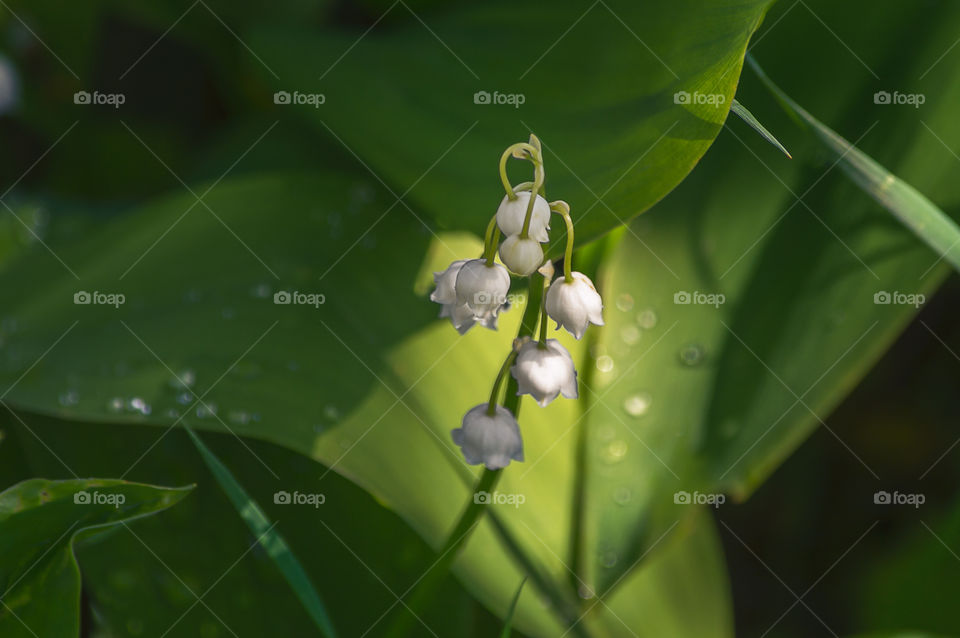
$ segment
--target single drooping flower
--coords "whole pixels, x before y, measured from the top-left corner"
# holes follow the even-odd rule
[[[461,447],[466,462],[471,465],[484,464],[488,470],[497,470],[506,467],[512,460],[524,461],[523,446],[518,424],[512,413],[505,407],[497,405],[493,415],[489,415],[489,404],[483,403],[472,408],[465,414],[461,427],[450,431],[455,444]]]
[[[433,273],[436,288],[430,295],[430,300],[443,305],[440,314],[440,318],[448,318],[461,335],[465,334],[477,321],[475,314],[466,304],[458,302],[455,287],[457,276],[461,268],[468,260],[458,260],[451,263],[445,271]],[[497,314],[491,314],[479,322],[486,327],[495,330],[497,326]]]
[[[544,253],[539,243],[531,238],[524,239],[517,235],[510,235],[501,245],[499,251],[500,258],[509,269],[520,276],[529,276],[540,268],[544,260]]]
[[[516,199],[510,201],[509,196],[504,196],[498,209],[496,216],[497,225],[505,236],[517,235],[521,233],[524,223],[530,199],[530,191],[516,192]],[[543,243],[549,241],[548,231],[551,212],[547,200],[538,194],[535,199],[528,231],[528,235],[538,242]]]
[[[510,284],[510,275],[506,268],[498,263],[490,264],[486,259],[472,259],[466,261],[459,269],[454,287],[458,304],[464,304],[471,310],[478,321],[483,321],[496,316],[501,308],[506,302]]]
[[[577,339],[581,339],[589,323],[600,326],[604,325],[602,314],[602,300],[591,280],[585,275],[579,272],[571,272],[572,281],[568,282],[565,277],[559,277],[551,285],[546,294],[545,306],[547,314],[557,322],[557,329],[563,327]]]
[[[537,341],[529,341],[520,347],[516,360],[511,370],[511,374],[518,382],[518,395],[530,394],[540,406],[544,407],[561,394],[567,398],[578,399],[577,374],[572,356],[557,339],[549,339],[542,345]]]

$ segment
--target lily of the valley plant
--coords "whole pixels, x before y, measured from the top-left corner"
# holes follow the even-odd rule
[[[542,408],[561,395],[574,399],[578,398],[577,373],[571,355],[557,339],[547,339],[548,316],[577,339],[581,338],[589,324],[602,325],[602,301],[591,280],[582,273],[572,271],[574,232],[569,205],[563,201],[548,202],[542,195],[545,177],[541,146],[537,137],[531,134],[529,142],[513,144],[505,150],[500,159],[500,175],[506,194],[486,230],[484,252],[480,258],[453,261],[445,271],[434,273],[436,288],[430,299],[442,305],[440,317],[448,318],[462,336],[477,323],[496,331],[498,315],[505,308],[512,275],[531,278],[530,287],[553,274],[553,264],[546,263],[542,244],[548,242],[551,214],[561,215],[567,233],[562,275],[549,284],[541,303],[539,339],[535,341],[526,336],[516,339],[497,376],[488,402],[479,404],[466,412],[460,428],[452,430],[452,439],[461,449],[468,464],[484,464],[489,471],[504,468],[513,460],[523,462],[523,443],[516,415],[498,400],[508,370],[517,382],[517,395],[530,394]],[[507,160],[511,157],[530,161],[534,167],[534,181],[511,185],[506,173]]]

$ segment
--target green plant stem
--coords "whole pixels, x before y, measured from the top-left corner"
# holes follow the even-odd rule
[[[545,173],[539,151],[530,158],[534,165],[535,177],[527,207],[523,226],[520,235],[522,239],[527,238],[531,221],[533,209],[538,195],[543,186],[545,179]]]
[[[541,302],[540,315],[539,347],[546,348],[548,322],[548,318],[545,305],[545,299]]]
[[[479,491],[491,492],[503,470],[484,470],[460,518],[441,549],[440,557],[416,587],[407,606],[410,613],[399,613],[385,634],[385,638],[402,638],[408,634],[412,621],[434,594],[458,554],[458,550],[466,541],[486,510],[474,497]],[[542,297],[543,277],[535,274],[531,279],[531,286],[518,333],[517,339],[534,334]],[[517,417],[519,409],[516,380],[511,376],[508,381],[503,405]],[[517,351],[513,348],[505,360],[494,386],[490,405],[495,405],[494,401],[511,362]]]
[[[496,411],[496,407],[498,403],[499,391],[507,372],[515,359],[517,354],[516,348],[513,348],[505,359],[499,371],[493,386],[489,400],[487,414],[491,416],[495,415]]]
[[[488,224],[485,234],[485,245],[483,257],[487,262],[487,266],[493,266],[496,253],[496,249],[500,236],[500,231],[495,214]]]
[[[493,491],[503,471],[485,469],[479,478],[464,510],[440,551],[440,556],[416,585],[413,592],[404,608],[407,613],[401,611],[385,634],[384,638],[400,638],[409,635],[411,625],[426,603],[435,597],[436,590],[448,574],[451,566],[457,557],[459,550],[465,543],[480,520],[488,506],[483,499],[476,498],[478,493],[485,492],[489,493]]]
[[[567,234],[567,238],[564,259],[564,278],[567,283],[573,282],[572,271],[572,257],[574,245],[574,230],[569,205],[564,201],[558,200],[550,204],[550,210],[562,216],[566,226]]]
[[[499,174],[506,193],[509,200],[514,201],[517,197],[515,191],[510,184],[506,171],[506,162],[511,157],[522,158],[521,152],[530,155],[534,153],[539,154],[539,147],[526,143],[518,143],[512,145],[505,150],[501,156],[499,164]]]

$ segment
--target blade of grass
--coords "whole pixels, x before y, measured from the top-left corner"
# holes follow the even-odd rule
[[[732,102],[730,110],[742,119],[746,123],[750,126],[772,145],[778,149],[789,158],[792,159],[791,155],[787,150],[759,121],[750,111],[735,99]]]
[[[509,638],[511,633],[511,629],[514,613],[524,586],[526,582],[526,577],[521,582],[512,600],[505,619],[505,623],[501,633],[500,638]]]
[[[258,504],[251,498],[229,470],[190,427],[184,426],[204,461],[246,524],[286,579],[303,606],[326,638],[338,638],[323,602],[302,566],[282,536],[274,527]]]
[[[956,269],[960,272],[960,227],[938,207],[913,187],[897,177],[841,136],[820,122],[783,92],[764,72],[756,61],[748,54],[747,61],[764,84],[790,116],[802,126],[811,130],[826,147],[838,156],[840,167],[855,183]]]

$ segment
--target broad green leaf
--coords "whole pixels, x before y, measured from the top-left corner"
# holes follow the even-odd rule
[[[271,78],[257,65],[250,66],[282,92],[325,95],[321,106],[279,104],[277,113],[299,112],[322,132],[341,142],[399,194],[409,189],[410,203],[446,229],[482,230],[504,194],[497,177],[497,162],[503,149],[535,132],[545,144],[548,194],[570,202],[580,242],[589,242],[645,210],[676,186],[700,159],[722,127],[735,92],[747,43],[771,2],[764,0],[713,2],[709,8],[693,0],[636,3],[617,0],[586,5],[542,2],[517,4],[504,1],[447,6],[413,16],[403,3],[395,4],[386,15],[396,22],[374,23],[368,30],[260,29],[253,32],[250,43],[282,79]],[[514,183],[531,180],[529,166],[509,166]],[[555,244],[552,253],[559,256],[563,246]]]
[[[80,572],[74,554],[74,539],[165,510],[180,501],[193,488],[165,488],[111,479],[80,479],[57,481],[30,479],[0,492],[0,590],[0,633],[4,636],[78,636],[80,628]]]
[[[187,432],[203,459],[241,517],[256,537],[258,543],[270,557],[284,576],[293,591],[325,637],[332,638],[337,635],[325,606],[306,572],[286,541],[260,507],[248,494],[225,465],[202,441],[200,437],[191,429],[187,428]]]
[[[186,420],[194,427],[258,436],[306,453],[360,484],[403,516],[429,542],[437,547],[470,494],[472,478],[448,435],[466,409],[483,398],[517,327],[518,311],[505,312],[500,333],[475,330],[461,339],[451,327],[434,320],[438,309],[425,298],[431,271],[478,249],[477,239],[447,234],[425,249],[426,236],[410,229],[409,216],[386,217],[369,233],[379,251],[362,242],[336,266],[345,270],[336,280],[322,280],[326,303],[320,306],[274,305],[265,270],[207,210],[193,210],[130,272],[126,303],[119,307],[72,304],[77,284],[50,255],[37,253],[21,260],[10,273],[6,294],[25,299],[17,274],[23,268],[48,284],[29,306],[17,311],[16,349],[7,351],[10,383],[47,350],[45,358],[16,384],[8,399],[38,411],[88,419],[169,425],[190,407]],[[352,211],[342,222],[356,238],[389,204],[367,202],[380,192],[337,188],[335,180],[267,177],[250,181],[224,182],[207,197],[211,208],[268,263],[282,273],[285,288],[310,293],[323,268],[293,271],[291,264],[323,259],[324,267],[339,258],[326,242],[343,241],[328,221],[333,212]],[[585,601],[595,609],[582,622],[599,636],[623,635],[626,629],[612,614],[628,620],[630,627],[665,627],[671,635],[729,636],[726,584],[714,532],[705,520],[678,527],[658,548],[656,563],[631,572],[607,606]],[[512,468],[498,489],[526,495],[523,507],[492,512],[518,540],[520,547],[557,582],[568,583],[569,536],[559,520],[569,520],[574,477],[571,471],[575,438],[559,429],[577,419],[578,403],[559,401],[544,411],[528,404],[523,416],[529,463]],[[191,203],[188,197],[159,203],[79,243],[53,246],[92,291],[110,292],[117,278]],[[520,573],[488,522],[475,534],[456,567],[464,583],[489,607],[504,614]],[[559,624],[536,596],[520,598],[514,626],[531,635],[555,635]],[[196,249],[218,252],[217,269],[208,272],[183,261],[183,252],[192,241]],[[667,572],[698,585],[671,591],[668,598],[652,595]],[[272,219],[263,227],[260,210],[305,208],[316,213]],[[692,599],[713,610],[709,622],[683,612]],[[584,357],[582,345],[561,336],[578,358]],[[190,390],[204,396],[203,405],[191,405]],[[63,317],[80,317],[69,333]],[[107,254],[96,248],[107,243],[117,248]],[[223,422],[209,415],[214,403]],[[643,591],[647,599],[638,602],[632,592]],[[384,268],[370,268],[374,254]]]
[[[652,212],[633,223],[611,263],[604,288],[608,315],[596,364],[610,372],[597,375],[599,401],[586,418],[590,444],[587,466],[588,537],[590,580],[602,590],[616,581],[618,565],[607,567],[607,558],[635,555],[678,518],[686,507],[674,504],[674,494],[724,494],[744,499],[830,412],[888,346],[918,309],[904,301],[929,299],[946,273],[938,257],[892,220],[870,198],[831,170],[835,157],[822,160],[816,147],[790,144],[803,151],[792,164],[729,127],[696,172]],[[937,138],[918,131],[880,148],[897,170],[946,210],[956,210],[960,195]],[[960,136],[951,113],[956,85],[941,81],[928,96],[927,123],[955,145]],[[874,472],[845,436],[830,428],[837,445],[867,476]],[[861,132],[873,123],[860,101],[850,102]],[[887,112],[894,122],[915,122],[915,112]],[[936,36],[937,46],[950,43],[946,28]],[[955,63],[942,74],[958,74]]]
[[[166,634],[169,638],[188,638],[209,634],[254,638],[271,634],[289,636],[316,635],[316,628],[269,557],[257,547],[256,541],[180,427],[158,440],[158,429],[68,422],[20,412],[30,431],[10,416],[9,440],[0,446],[0,470],[8,477],[10,458],[26,464],[13,479],[38,474],[57,476],[69,473],[45,445],[79,474],[97,470],[121,475],[143,454],[128,476],[134,480],[160,480],[168,484],[198,483],[190,497],[160,517],[146,519],[127,530],[77,545],[77,558],[83,569],[84,600],[89,602],[95,637]],[[431,550],[402,520],[350,482],[299,453],[252,439],[241,441],[229,435],[204,434],[204,439],[277,524],[334,614],[340,632],[356,637],[371,629],[378,617],[399,606],[393,593],[406,592],[436,559]],[[420,616],[438,636],[455,635],[468,624],[475,628],[477,638],[496,635],[503,623],[483,611],[450,575],[436,598],[436,604]],[[273,503],[277,490],[325,495],[322,506]],[[278,482],[258,459],[281,475]]]

